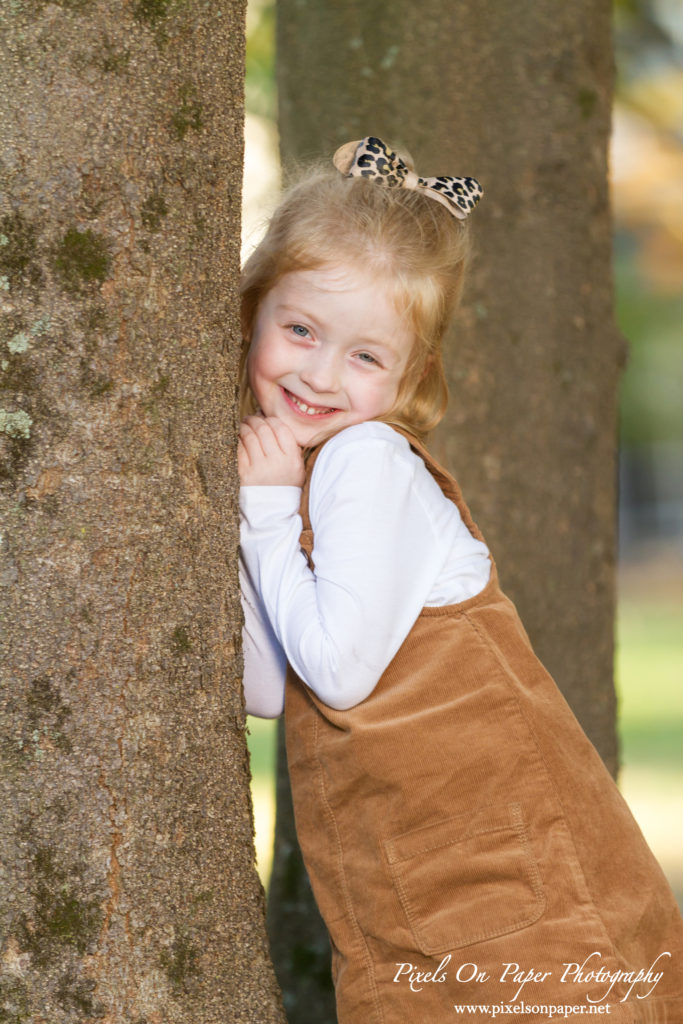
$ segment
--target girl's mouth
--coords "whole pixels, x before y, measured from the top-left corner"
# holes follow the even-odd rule
[[[305,402],[283,387],[281,389],[286,400],[291,407],[296,411],[308,417],[319,417],[326,416],[338,411],[336,408],[313,405]]]

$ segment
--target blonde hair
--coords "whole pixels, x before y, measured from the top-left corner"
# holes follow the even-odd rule
[[[445,412],[448,396],[441,352],[441,342],[460,298],[469,247],[468,228],[434,200],[411,189],[384,187],[363,178],[346,178],[330,167],[314,167],[286,192],[271,219],[266,234],[243,268],[240,292],[243,340],[241,364],[242,416],[256,409],[247,377],[247,356],[257,312],[263,299],[286,273],[346,263],[359,265],[387,285],[398,313],[409,318],[416,339],[393,408],[377,419],[403,427],[421,440],[436,426]]]

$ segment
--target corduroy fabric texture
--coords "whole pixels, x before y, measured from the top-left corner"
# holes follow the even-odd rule
[[[289,669],[285,710],[287,750],[298,835],[315,896],[330,934],[339,1024],[439,1024],[455,1017],[454,1004],[508,1005],[513,1016],[496,1016],[522,1022],[565,1018],[537,1008],[611,1004],[601,1017],[618,1024],[683,1023],[683,922],[668,884],[614,782],[557,687],[534,654],[514,606],[501,592],[494,563],[489,583],[480,594],[457,605],[425,608],[369,698],[346,712],[328,708]],[[408,437],[475,537],[482,539],[453,478]],[[310,456],[302,499],[302,547],[312,560],[313,540],[307,508],[311,474],[319,449]],[[631,987],[628,979],[609,986],[616,971],[647,971],[664,973],[653,989],[651,980]],[[411,987],[407,965],[435,976]],[[509,963],[535,975],[521,988]],[[487,975],[486,980],[469,980],[473,967]]]

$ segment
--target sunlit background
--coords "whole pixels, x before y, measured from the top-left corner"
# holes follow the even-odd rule
[[[621,788],[683,905],[683,0],[616,0],[615,37],[618,74],[612,146],[612,191],[615,227],[614,244],[618,322],[629,343],[630,358],[621,387],[620,522],[619,605],[617,629],[617,678],[622,755]],[[258,241],[277,196],[279,175],[274,78],[274,6],[271,0],[249,0],[248,19],[243,254],[248,253]],[[274,815],[274,724],[249,718],[258,865],[265,885],[269,876]]]

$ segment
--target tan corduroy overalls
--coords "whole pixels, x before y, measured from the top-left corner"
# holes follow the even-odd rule
[[[315,895],[331,937],[339,1024],[441,1024],[464,1016],[454,1007],[469,1004],[497,1009],[465,1018],[528,1022],[550,1020],[683,1023],[683,924],[668,884],[613,781],[551,678],[536,658],[513,604],[502,594],[493,562],[490,581],[479,595],[456,605],[425,608],[369,698],[346,712],[329,709],[289,669],[285,713],[287,750],[299,839]],[[409,439],[474,536],[482,540],[453,478]],[[312,453],[302,496],[302,547],[311,559],[313,544],[307,500],[316,452]]]

